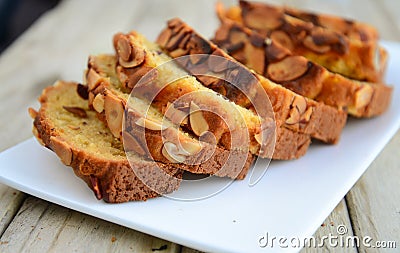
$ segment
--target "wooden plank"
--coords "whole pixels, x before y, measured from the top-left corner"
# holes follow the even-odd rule
[[[202,253],[202,252],[197,250],[185,247],[182,247],[182,249],[181,253]]]
[[[317,231],[314,235],[314,238],[316,238],[316,242],[322,242],[323,238],[329,235],[338,236],[337,230],[338,226],[343,226],[343,225],[347,228],[348,232],[343,236],[353,236],[352,226],[350,220],[347,209],[346,203],[343,199],[332,212]],[[324,243],[324,247],[312,247],[314,246],[304,248],[300,253],[316,253],[320,252],[349,253],[353,253],[351,252],[357,253],[357,249],[353,248],[337,247],[333,247],[328,243]]]
[[[174,253],[179,252],[180,248],[178,245],[117,225],[55,205],[33,197],[28,197],[18,213],[1,238],[0,243],[0,252],[99,252],[155,252],[159,249],[166,253]]]
[[[21,205],[26,195],[16,190],[4,185],[0,184],[0,238],[3,233],[17,212]]]
[[[355,234],[361,238],[365,236],[370,236],[374,241],[379,240],[393,240],[397,241],[397,248],[400,247],[400,191],[400,172],[399,168],[400,160],[399,156],[400,150],[400,130],[369,168],[363,176],[352,189],[346,197]],[[364,252],[381,252],[377,249],[367,248],[362,244],[359,251]]]

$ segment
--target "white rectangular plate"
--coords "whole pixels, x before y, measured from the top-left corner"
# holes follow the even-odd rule
[[[159,198],[140,203],[108,204],[96,200],[93,194],[81,180],[75,177],[71,169],[62,165],[53,153],[39,145],[34,139],[30,139],[0,154],[0,181],[10,186],[38,197],[84,213],[171,241],[204,251],[233,252],[282,251],[280,247],[268,248],[260,248],[258,244],[259,238],[267,232],[272,236],[301,237],[310,237],[359,178],[398,129],[400,124],[400,87],[395,87],[394,94],[390,108],[384,115],[373,119],[360,120],[350,119],[343,133],[340,143],[334,146],[318,144],[312,145],[306,156],[296,161],[272,162],[267,172],[259,183],[252,187],[248,187],[248,180],[235,182],[219,194],[201,201],[188,202]],[[389,42],[384,43],[390,54],[390,60],[387,75],[387,84],[400,84],[400,44]],[[198,191],[196,187],[189,187],[184,190]],[[289,247],[288,251],[299,251]]]

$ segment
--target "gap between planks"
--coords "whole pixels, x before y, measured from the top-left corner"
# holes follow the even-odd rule
[[[94,252],[98,253],[107,252],[150,252],[177,253],[180,251],[180,246],[170,242],[124,227],[59,206],[34,197],[30,196],[24,202],[18,213],[8,227],[4,233],[0,240],[0,252],[4,253],[23,252]]]

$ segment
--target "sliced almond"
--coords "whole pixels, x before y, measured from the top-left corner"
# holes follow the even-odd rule
[[[104,81],[104,77],[100,76],[94,69],[90,68],[87,73],[86,78],[89,92],[90,91],[94,89],[103,81]]]
[[[204,54],[192,54],[189,56],[190,62],[194,65],[196,65],[205,60],[208,56]]]
[[[229,60],[226,59],[220,51],[217,50],[213,52],[213,53],[208,59],[208,67],[212,72],[217,73],[223,72],[229,68]]]
[[[226,41],[228,39],[229,35],[230,28],[226,23],[222,23],[218,30],[215,33],[215,38],[214,36],[215,41],[222,42]]]
[[[116,72],[118,77],[120,81],[124,86],[125,87],[129,87],[130,76],[127,75],[128,71],[126,71],[126,69],[119,65],[116,68]],[[139,69],[141,69],[140,67]]]
[[[331,48],[329,45],[316,45],[312,37],[311,36],[307,36],[303,41],[303,45],[309,49],[310,49],[315,52],[321,54],[328,52]]]
[[[371,86],[367,85],[364,85],[355,93],[354,102],[356,109],[364,107],[369,104],[372,98],[373,93],[373,89]]]
[[[262,74],[264,73],[265,63],[265,55],[264,48],[262,47],[257,47],[252,44],[248,42],[246,43],[245,52],[247,60],[246,66],[254,70],[258,73]]]
[[[260,30],[270,30],[275,29],[282,25],[282,20],[283,12],[278,10],[274,8],[271,8],[267,6],[256,6],[259,8],[252,8],[249,6],[251,8],[246,8],[242,9],[242,14],[245,25],[253,29]]]
[[[304,113],[307,107],[307,102],[305,97],[300,96],[296,96],[293,101],[292,106],[298,110],[301,115]]]
[[[73,157],[72,151],[68,144],[59,137],[52,136],[50,137],[51,147],[52,149],[59,157],[63,164],[67,165],[67,166],[71,164],[72,160],[72,155]]]
[[[189,50],[187,49],[178,48],[170,52],[169,51],[169,55],[173,58],[176,58],[187,54]]]
[[[190,50],[190,54],[207,54],[207,55],[212,53],[211,45],[206,41],[202,38],[194,33],[192,33],[190,38],[188,42],[186,47]]]
[[[116,48],[118,56],[124,61],[129,61],[132,52],[132,48],[130,44],[129,40],[126,36],[122,35],[117,39],[117,43]]]
[[[247,36],[248,35],[243,32],[239,30],[233,29],[231,29],[229,34],[229,38],[230,44],[234,44],[243,43],[247,41],[248,40]]]
[[[263,143],[262,136],[262,132],[255,134],[254,137],[258,144],[262,145]]]
[[[104,96],[101,94],[97,94],[94,99],[92,105],[96,112],[100,113],[103,112],[104,108]]]
[[[278,43],[284,47],[291,51],[293,51],[294,47],[293,43],[291,39],[287,33],[283,31],[277,30],[278,31],[273,31],[270,36],[270,37],[273,41]]]
[[[201,136],[201,135],[209,130],[209,126],[203,115],[203,114],[199,106],[192,101],[190,104],[190,125],[193,131],[197,136]]]
[[[263,47],[265,42],[265,38],[259,34],[257,33],[253,33],[249,34],[251,35],[247,34],[249,41],[251,44],[252,45],[256,47]]]
[[[167,104],[167,108],[164,114],[165,116],[175,124],[180,125],[187,125],[188,123],[188,113],[182,110],[175,108],[174,104],[169,102]]]
[[[330,45],[338,43],[340,43],[341,37],[339,34],[331,30],[320,27],[316,27],[318,28],[312,30],[311,37],[313,38],[313,42],[317,45],[319,46],[326,45]]]
[[[265,49],[266,58],[267,58],[269,63],[270,62],[280,61],[286,57],[292,55],[291,51],[286,48],[279,43],[277,43],[274,39]]]
[[[313,107],[309,107],[302,115],[300,121],[302,123],[306,123],[310,121],[312,113],[313,113]]]
[[[381,65],[381,60],[382,56],[381,55],[381,51],[379,47],[377,47],[374,52],[374,53],[373,61],[374,67],[376,70],[380,70],[382,66]]]
[[[290,112],[289,118],[284,122],[289,125],[293,125],[299,123],[300,119],[300,115],[301,116],[298,110],[296,109],[298,108],[292,108]]]
[[[155,68],[144,66],[143,66],[135,68],[128,72],[128,74],[123,73],[124,71],[120,69],[121,74],[119,75],[122,76],[126,76],[125,82],[127,88],[134,88],[139,81],[140,81],[140,85],[144,85],[149,84],[158,78],[158,70]]]
[[[186,49],[188,47],[186,47],[188,42],[189,42],[191,35],[191,33],[187,30],[185,31],[189,32],[183,37],[178,46],[178,47],[182,49]]]
[[[280,82],[295,80],[305,74],[308,69],[308,60],[301,56],[290,56],[280,61],[275,63],[269,64],[267,71],[269,77],[275,81]]]
[[[201,151],[202,147],[200,143],[198,141],[192,140],[181,140],[180,143],[181,146],[179,154],[180,154],[188,156],[194,155]]]
[[[158,131],[162,131],[166,129],[167,127],[163,125],[162,124],[149,119],[143,118],[139,118],[139,119],[135,121],[135,124],[144,128],[151,130]]]
[[[244,48],[245,44],[244,42],[238,42],[240,43],[232,44],[223,45],[223,49],[225,49],[226,50],[228,54],[234,54],[236,59],[238,57],[236,56],[244,53],[241,51],[240,50]],[[242,59],[241,63],[243,61]],[[240,57],[239,59],[241,59]]]
[[[286,121],[286,123],[291,125],[294,124],[301,122],[308,122],[311,116],[312,110],[311,106],[308,110],[307,107],[307,101],[305,97],[299,96],[295,96],[292,103],[292,109],[291,109],[289,118]],[[306,116],[304,114],[307,112]]]
[[[120,65],[126,68],[132,68],[137,66],[143,63],[145,59],[146,53],[146,52],[142,45],[139,44],[133,40],[129,40],[129,44],[131,49],[129,58],[125,61],[126,57],[119,57],[119,61]],[[119,53],[118,48],[118,41],[117,44],[117,53]]]
[[[176,27],[181,26],[182,26],[182,22],[177,18],[174,18],[170,20],[167,23],[168,27],[172,29],[176,29]]]
[[[172,31],[169,29],[165,29],[165,30],[161,32],[156,41],[161,47],[165,47],[168,42],[170,39],[172,35]]]
[[[129,133],[125,131],[123,133],[123,142],[124,148],[126,152],[130,152],[132,151],[140,155],[145,156],[146,154],[146,152],[141,143],[134,137]]]
[[[88,104],[90,109],[92,109],[93,105],[93,103],[95,96],[93,93],[94,92],[89,92],[88,97]]]
[[[261,128],[263,129],[258,133],[255,134],[254,137],[258,144],[262,145],[261,146],[260,150],[262,149],[266,150],[265,149],[267,145],[270,147],[271,141],[274,139],[275,123],[273,120],[270,119],[263,121]]]
[[[313,29],[314,25],[310,22],[305,22],[302,20],[295,17],[293,17],[289,15],[284,15],[284,19],[289,27],[291,25],[290,30],[298,31],[297,32],[299,35],[299,30],[303,31],[304,30],[308,31]]]
[[[32,119],[35,119],[38,113],[37,111],[30,107],[29,109],[28,107],[28,110],[29,114]]]
[[[122,129],[122,123],[124,112],[124,107],[120,99],[111,93],[106,93],[104,99],[104,109],[106,117],[107,124],[114,137],[119,138],[120,138]]]
[[[187,158],[183,155],[178,154],[179,152],[178,148],[177,147],[174,143],[170,142],[165,142],[162,149],[162,153],[165,158],[167,158],[170,162],[177,163],[181,163],[185,161],[186,159]]]
[[[165,46],[165,47],[168,51],[172,51],[178,48],[180,44],[183,44],[188,42],[190,38],[187,37],[187,33],[190,32],[190,29],[186,27],[180,26],[176,28],[176,33],[173,32],[173,34],[168,41]]]

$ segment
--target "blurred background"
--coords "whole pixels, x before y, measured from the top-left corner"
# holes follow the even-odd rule
[[[42,14],[48,10],[56,6],[61,0],[0,0],[0,53],[9,45],[24,31]]]
[[[381,35],[382,38],[388,40],[397,40],[400,28],[400,17],[397,13],[397,8],[392,8],[398,6],[397,0],[368,0],[364,6],[364,0],[339,0],[338,2],[330,0],[317,1],[315,0],[299,1],[293,0],[265,0],[277,4],[285,4],[312,10],[316,10],[327,13],[332,13],[351,18],[356,18],[361,21],[367,22],[379,28],[386,26]],[[0,54],[21,34],[28,28],[43,14],[47,11],[55,7],[63,2],[72,2],[65,0],[0,0]],[[162,0],[145,1],[147,6],[156,7],[156,9],[150,12],[156,12],[164,16],[173,16],[179,14],[186,16],[190,19],[200,17],[198,14],[213,13],[213,6],[216,1],[212,0],[208,1],[202,1],[201,5],[207,7],[187,15],[188,11],[184,7],[186,1],[174,0],[170,0],[167,9],[159,10],[157,7],[163,5]],[[143,1],[123,1],[117,1],[121,6],[125,5],[139,7],[143,7]],[[371,15],[375,11],[382,12],[386,12],[386,16]],[[219,0],[230,6],[235,0]],[[94,8],[100,2],[88,0]],[[209,22],[202,22],[205,27],[212,27]],[[358,5],[361,9],[355,10],[353,7]],[[84,11],[79,10],[80,15],[85,15]],[[138,29],[137,24],[135,26],[131,24],[132,28]],[[387,27],[388,22],[392,26]],[[124,17],[129,19],[132,17]]]

